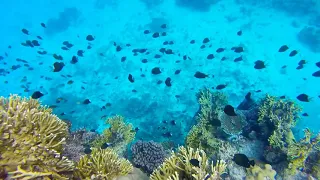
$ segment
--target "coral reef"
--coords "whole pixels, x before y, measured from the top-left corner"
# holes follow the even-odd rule
[[[246,116],[240,111],[237,111],[237,116],[230,116],[226,115],[223,111],[221,111],[218,116],[218,120],[219,119],[221,123],[221,127],[224,132],[231,136],[238,135],[242,132],[242,130],[247,124],[246,120]]]
[[[65,157],[61,155],[62,148],[68,133],[68,127],[66,123],[61,120],[56,116],[52,114],[52,110],[40,104],[38,100],[22,98],[16,95],[12,95],[8,98],[0,97],[0,152],[1,156],[0,161],[0,171],[8,173],[10,179],[52,178],[57,179],[68,179],[68,173],[73,171],[75,165]]]
[[[124,120],[124,117],[117,115],[112,117],[111,117],[106,120],[106,123],[110,125],[110,127],[104,130],[102,135],[92,142],[91,145],[94,147],[99,148],[105,143],[110,143],[112,149],[113,149],[120,154],[122,154],[125,150],[128,144],[134,140],[135,136],[136,133],[131,124],[126,124]]]
[[[162,145],[153,141],[146,142],[142,141],[137,141],[136,143],[131,146],[132,156],[132,161],[134,165],[138,167],[143,169],[146,173],[151,173],[164,162],[165,157],[166,159],[166,154],[167,154]]]
[[[90,155],[88,155],[82,156],[78,163],[76,165],[75,177],[82,179],[98,179],[111,180],[119,176],[124,176],[131,172],[133,168],[130,162],[127,160],[123,158],[119,158],[116,152],[113,150],[109,148],[105,149],[102,149],[92,148],[92,151]]]
[[[287,147],[294,142],[294,137],[291,129],[296,123],[299,118],[298,113],[301,113],[301,108],[297,104],[290,100],[282,100],[277,98],[273,96],[265,95],[267,96],[263,99],[259,108],[259,116],[258,121],[261,126],[268,126],[263,130],[267,130],[267,132],[264,132],[268,138],[269,143],[273,148],[283,151],[281,152],[286,152]]]
[[[215,180],[220,179],[220,175],[224,174],[226,169],[226,164],[222,161],[218,161],[214,167],[213,163],[209,163],[206,153],[202,150],[194,150],[193,148],[189,148],[179,147],[178,152],[172,154],[172,156],[166,159],[164,163],[156,170],[151,174],[150,179],[152,180],[156,180],[171,179],[175,180],[184,179],[193,179],[197,180],[210,179]],[[197,161],[199,164],[191,164],[192,160]]]
[[[265,164],[263,170],[260,166],[256,165],[251,167],[247,169],[247,175],[246,179],[249,180],[263,180],[267,179],[271,180],[275,180],[275,178],[276,174],[277,174],[275,170],[273,170],[271,165],[267,164]]]
[[[312,134],[310,130],[305,128],[304,133],[305,133],[305,137],[298,142],[293,144],[289,145],[287,154],[287,158],[289,163],[288,167],[288,171],[287,173],[291,175],[296,173],[296,170],[301,168],[305,168],[305,164],[306,160],[311,153],[313,149],[315,149],[319,150],[320,144],[320,132],[316,137],[312,138]]]
[[[88,131],[85,129],[80,129],[78,130],[70,133],[66,140],[66,145],[65,143],[63,147],[63,151],[62,155],[67,157],[71,160],[78,162],[81,156],[84,155],[85,146],[88,146],[94,139],[98,137],[98,134],[95,132]]]

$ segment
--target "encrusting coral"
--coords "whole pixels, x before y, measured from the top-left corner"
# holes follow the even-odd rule
[[[265,164],[263,169],[261,167],[257,165],[251,166],[251,167],[247,169],[247,175],[246,180],[267,180],[265,179],[271,180],[275,180],[275,178],[276,174],[277,174],[275,170],[273,170],[271,165],[267,164]]]
[[[106,120],[106,123],[110,125],[110,127],[104,130],[102,135],[94,141],[92,142],[92,146],[98,148],[99,148],[105,143],[109,143],[111,144],[111,148],[118,152],[123,152],[128,144],[134,140],[135,136],[136,133],[131,124],[126,124],[123,116],[116,115],[116,116],[111,117]]]
[[[178,152],[173,153],[171,157],[167,158],[163,164],[151,174],[150,179],[153,180],[161,180],[165,179],[178,180],[182,180],[186,179],[190,180],[194,179],[195,180],[201,180],[205,179],[212,180],[219,180],[221,174],[225,173],[226,169],[226,163],[223,161],[219,161],[214,165],[208,161],[206,154],[203,150],[195,149],[191,148],[179,147]],[[191,164],[192,160],[198,161],[198,164]]]
[[[61,120],[56,116],[52,114],[52,110],[44,106],[41,106],[38,100],[23,98],[16,95],[12,95],[8,98],[0,97],[0,171],[7,173],[10,179],[32,179],[39,178],[48,179],[52,178],[57,179],[68,179],[68,174],[72,172],[74,168],[74,164],[65,157],[60,154],[68,132],[68,127],[66,123]]]
[[[89,179],[102,180],[112,180],[117,177],[120,176],[124,176],[131,172],[133,169],[133,167],[129,161],[123,158],[118,157],[117,153],[113,150],[109,148],[103,149],[92,148],[92,152],[91,153],[81,157],[79,161],[76,166],[75,177],[82,179],[91,180]]]

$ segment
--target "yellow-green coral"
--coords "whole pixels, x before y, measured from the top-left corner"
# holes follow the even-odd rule
[[[124,118],[124,117],[117,115],[112,117],[111,117],[106,120],[106,123],[110,125],[110,127],[104,130],[102,136],[96,139],[92,144],[93,147],[99,148],[105,143],[112,143],[112,148],[117,151],[122,151],[125,146],[126,148],[127,144],[128,144],[134,140],[136,132],[134,130],[132,125],[130,124],[125,123]]]
[[[291,129],[296,123],[299,118],[298,113],[301,113],[301,108],[294,102],[289,100],[285,100],[279,99],[273,96],[265,95],[267,96],[263,99],[259,108],[259,115],[258,122],[262,124],[263,123],[273,126],[273,132],[271,132],[269,139],[269,143],[272,147],[280,150],[285,151],[285,147],[293,143],[294,139]]]
[[[310,154],[312,150],[318,146],[319,146],[320,140],[320,133],[314,138],[312,140],[312,134],[310,130],[308,129],[304,129],[305,137],[301,140],[299,142],[292,144],[288,147],[287,158],[289,162],[288,169],[287,173],[293,175],[291,174],[295,174],[296,170],[296,169],[305,167],[305,162],[307,158]]]
[[[215,137],[217,131],[216,127],[212,125],[212,121],[218,120],[218,115],[219,113],[227,102],[227,97],[223,93],[219,92],[212,92],[208,89],[202,89],[198,94],[198,102],[200,105],[200,110],[197,116],[197,124],[192,127],[187,136],[185,141],[188,147],[197,148],[203,149],[206,153],[210,155],[215,153],[218,151],[221,144],[221,141]]]
[[[246,180],[263,180],[267,179],[271,180],[275,180],[275,178],[276,174],[277,174],[275,170],[273,170],[271,165],[267,164],[265,164],[263,169],[259,166],[258,165],[252,166],[251,167],[247,169],[247,175]]]
[[[76,166],[75,176],[78,178],[82,179],[91,180],[89,179],[106,180],[111,180],[119,176],[124,176],[131,172],[133,169],[133,167],[129,161],[123,158],[119,158],[116,152],[113,150],[109,148],[105,149],[102,149],[92,148],[92,151],[90,155],[86,155],[80,158],[80,159]]]
[[[166,159],[164,163],[156,170],[151,174],[150,179],[153,180],[158,180],[169,179],[176,180],[180,179],[199,180],[207,179],[216,180],[220,179],[221,174],[225,173],[226,167],[226,163],[222,161],[218,161],[215,166],[211,163],[209,163],[206,153],[202,150],[196,150],[192,148],[187,149],[183,147],[179,147],[178,152],[172,154],[172,156]],[[199,161],[199,167],[192,165],[190,162],[191,159],[195,159]]]
[[[68,133],[68,127],[66,123],[62,121],[56,116],[52,114],[52,110],[43,106],[41,106],[38,100],[22,98],[16,95],[13,95],[8,98],[0,97],[0,152],[1,156],[0,161],[0,171],[7,171],[11,179],[24,179],[39,178],[48,179],[52,178],[61,179],[68,179],[64,174],[73,171],[73,163],[61,155],[62,146]]]

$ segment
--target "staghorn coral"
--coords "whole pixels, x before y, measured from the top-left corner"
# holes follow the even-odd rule
[[[203,150],[195,150],[192,148],[187,149],[183,147],[179,147],[178,152],[173,153],[171,157],[167,158],[163,164],[151,174],[150,179],[153,180],[160,180],[167,179],[180,180],[187,179],[192,180],[192,179],[196,180],[200,180],[207,179],[216,180],[220,179],[221,174],[225,173],[226,168],[226,164],[222,161],[218,161],[215,166],[211,163],[209,163],[206,154]],[[199,167],[192,165],[190,162],[191,159],[197,159],[199,162]]]
[[[99,148],[105,143],[111,143],[112,145],[112,149],[116,150],[118,152],[123,152],[128,144],[134,140],[135,136],[136,133],[131,124],[126,124],[124,120],[124,117],[117,115],[107,119],[106,123],[111,125],[110,126],[110,127],[104,130],[102,135],[92,142],[91,145],[94,147]]]
[[[296,123],[299,118],[298,113],[301,113],[301,108],[297,104],[290,100],[284,100],[278,99],[273,96],[266,95],[266,96],[262,101],[259,107],[259,116],[258,120],[259,124],[265,126],[270,127],[264,129],[271,129],[271,132],[265,132],[269,136],[268,140],[270,145],[275,149],[279,149],[284,152],[286,151],[286,147],[294,142],[294,138],[292,133],[291,128],[295,126]]]
[[[127,160],[123,158],[119,158],[116,152],[113,150],[109,148],[105,149],[102,149],[92,148],[92,151],[90,155],[88,155],[82,156],[76,166],[75,177],[82,179],[86,179],[91,180],[89,179],[102,180],[111,180],[117,177],[118,176],[124,176],[131,172],[133,168],[130,162]]]
[[[251,167],[247,169],[247,175],[246,179],[249,180],[267,180],[265,179],[271,180],[275,180],[275,178],[276,174],[277,174],[275,170],[273,170],[271,165],[267,164],[265,164],[263,169],[259,166],[258,165],[252,166]]]
[[[154,169],[155,169],[161,165],[166,157],[166,152],[162,146],[162,145],[153,141],[146,142],[142,141],[137,141],[136,143],[131,146],[133,164],[138,167],[140,167],[148,173],[152,173]]]
[[[41,106],[38,100],[23,98],[16,95],[12,95],[8,98],[0,97],[0,172],[7,172],[11,180],[12,179],[26,179],[39,178],[48,179],[52,178],[59,179],[68,179],[66,175],[69,172],[73,171],[73,163],[60,154],[68,132],[68,127],[66,123],[61,120],[56,116],[52,114],[52,110],[43,106]]]
[[[306,160],[311,153],[313,149],[319,150],[320,144],[320,132],[316,137],[312,138],[312,134],[310,130],[308,129],[304,129],[305,137],[298,142],[293,144],[292,144],[288,147],[287,158],[289,162],[287,173],[291,175],[295,174],[296,170],[297,169],[301,168],[305,168],[305,164]]]

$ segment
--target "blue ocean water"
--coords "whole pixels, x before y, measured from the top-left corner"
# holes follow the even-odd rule
[[[185,136],[194,123],[193,118],[198,109],[196,94],[203,87],[215,87],[220,84],[228,84],[222,91],[229,97],[229,101],[235,106],[242,101],[247,92],[252,92],[255,99],[263,97],[266,93],[277,96],[285,96],[294,100],[304,108],[303,113],[308,113],[309,117],[302,117],[294,132],[297,137],[303,135],[302,130],[307,127],[317,133],[320,128],[320,84],[320,78],[311,75],[320,69],[314,64],[319,62],[320,42],[320,4],[312,1],[257,1],[227,0],[223,1],[167,0],[95,0],[91,1],[75,0],[63,1],[59,0],[29,1],[17,0],[13,1],[3,0],[0,4],[1,26],[0,30],[1,36],[0,52],[1,58],[0,95],[18,94],[22,96],[30,96],[36,91],[40,91],[45,95],[39,99],[44,105],[55,106],[54,112],[59,118],[71,121],[73,130],[81,128],[103,130],[105,118],[115,114],[121,114],[135,127],[139,127],[137,138],[147,140],[156,139],[160,141],[165,140],[164,133],[171,132],[173,141],[183,144]],[[312,102],[299,102],[296,97],[302,93],[308,94],[312,98]],[[37,40],[41,46],[30,48],[20,44],[29,40]],[[266,61],[266,68],[258,70],[253,67],[256,60]],[[53,72],[53,65],[56,61],[66,64],[60,72]],[[74,55],[80,50],[84,50],[83,57],[79,57],[76,64],[69,63]],[[208,78],[198,79],[193,76],[198,71],[208,74]],[[173,55],[160,53],[159,49],[165,47],[173,50]],[[235,53],[230,49],[235,46],[245,47],[243,53]],[[134,55],[132,49],[146,49],[149,53]],[[66,51],[62,49],[64,40],[74,45]],[[158,75],[152,75],[151,69],[158,66],[162,73]],[[287,45],[289,50],[280,54],[277,50],[283,45]],[[169,122],[175,119],[177,126],[166,125],[162,128],[164,121]],[[297,69],[300,60],[306,60],[307,64],[301,69]],[[151,37],[154,32],[167,33],[159,38]],[[299,53],[291,58],[288,54],[294,49]],[[53,59],[53,54],[61,55],[63,60]],[[166,86],[165,81],[169,77],[173,86]],[[129,73],[135,78],[133,83],[128,80]],[[93,41],[85,40],[88,35],[95,37]],[[204,38],[211,40],[202,48]],[[206,57],[212,53],[216,57],[210,60]],[[21,29],[28,29],[29,35],[22,33]],[[225,52],[215,52],[219,48],[225,48]],[[243,60],[238,62],[233,60],[241,56]],[[86,99],[90,100],[91,104],[82,104]],[[48,53],[43,55],[37,51],[45,51]],[[151,34],[145,34],[144,30],[149,30]],[[175,70],[181,70],[180,74],[175,74]],[[121,47],[121,51],[116,50],[117,45]],[[142,63],[143,59],[147,59],[148,63]],[[164,45],[165,41],[174,43]],[[161,28],[164,23],[167,28]],[[194,45],[189,42],[195,40]],[[160,59],[154,56],[161,55]],[[241,35],[237,34],[241,30]]]

